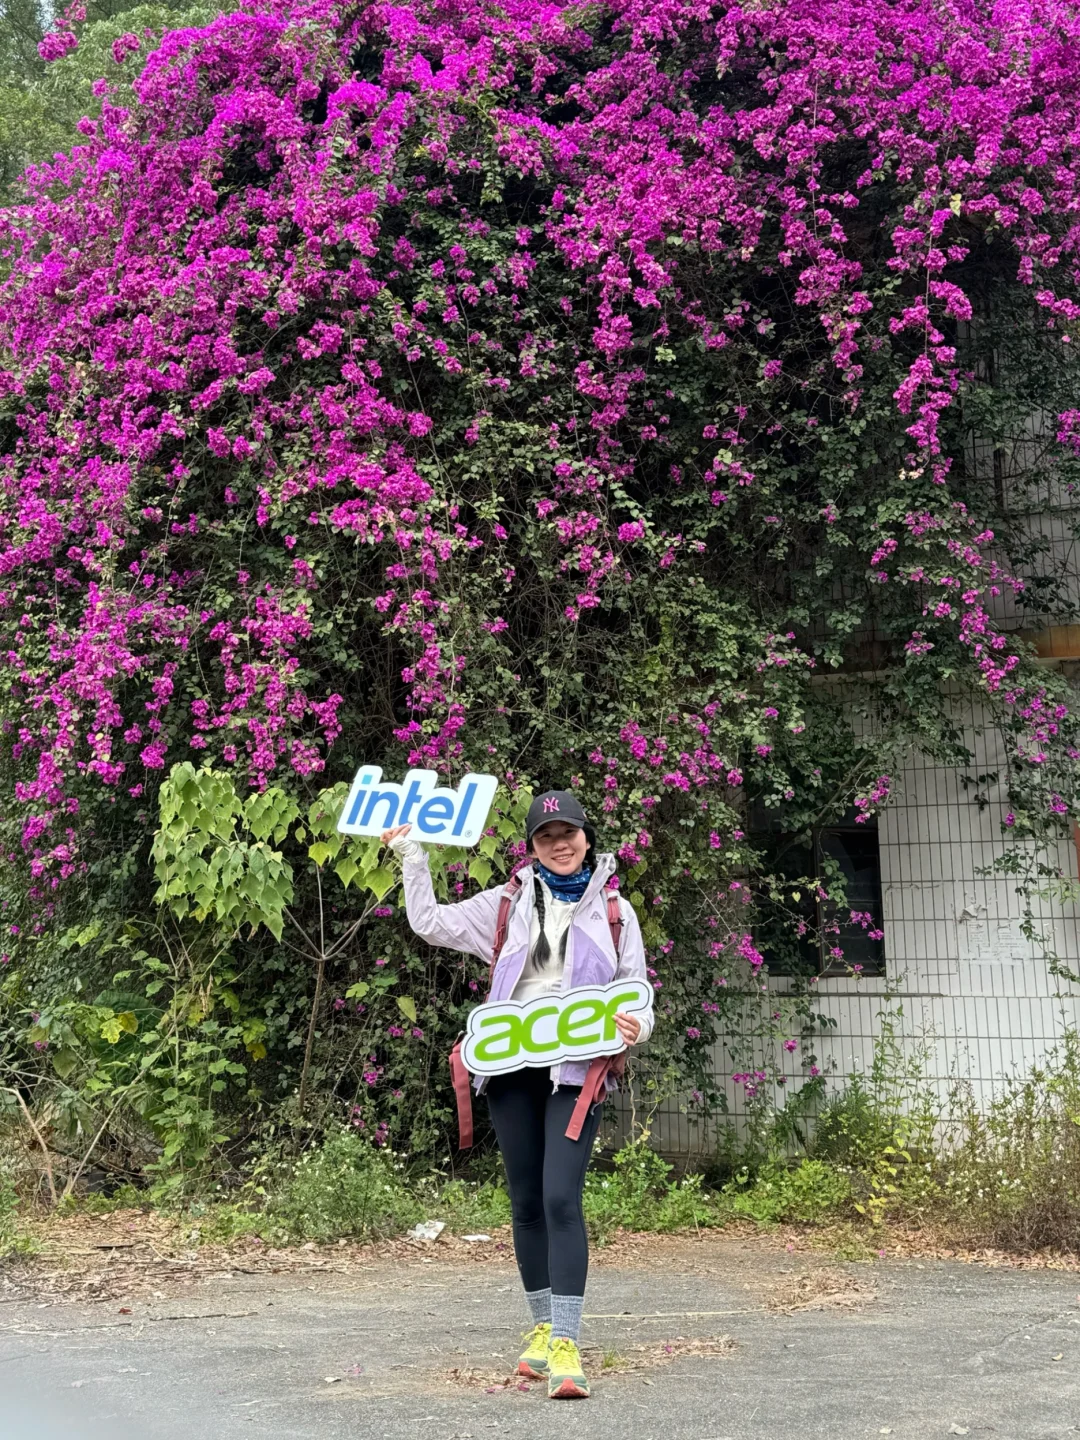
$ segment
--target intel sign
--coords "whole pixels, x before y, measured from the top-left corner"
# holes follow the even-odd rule
[[[495,776],[469,773],[463,778],[456,790],[440,787],[437,772],[429,770],[410,770],[402,783],[382,782],[382,770],[376,766],[364,765],[359,769],[338,822],[337,830],[348,835],[373,836],[394,826],[408,824],[413,825],[416,840],[465,847],[475,845],[483,834],[498,782]]]

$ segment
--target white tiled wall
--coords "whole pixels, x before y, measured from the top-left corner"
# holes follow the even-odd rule
[[[883,1007],[902,1011],[895,1023],[901,1047],[943,1102],[957,1079],[967,1082],[977,1102],[984,1106],[1007,1073],[1025,1073],[1045,1058],[1068,1028],[1080,1028],[1080,989],[1051,975],[1044,953],[1020,933],[1021,907],[1014,880],[980,874],[1006,849],[1002,832],[1006,756],[1002,737],[969,706],[963,718],[976,759],[965,771],[951,770],[914,755],[895,778],[894,800],[879,817],[887,978],[877,979],[822,978],[817,984],[816,1010],[836,1023],[815,1036],[814,1052],[832,1087],[840,1087],[851,1073],[869,1070]],[[776,1043],[741,1034],[721,1042],[714,1051],[717,1077],[746,1069],[768,1049],[774,1064],[783,1061],[789,1085],[770,1087],[777,1105],[802,1083],[804,1054],[787,1055]],[[689,1155],[710,1150],[715,1140],[694,1118],[693,1101],[666,1103],[652,1119],[653,1141],[668,1154]],[[1048,900],[1035,900],[1036,928],[1045,932],[1060,961],[1080,973],[1080,916]],[[997,771],[999,784],[977,788],[988,804],[981,810],[960,778]],[[726,1079],[731,1118],[741,1129],[747,1116],[743,1091]],[[1077,875],[1077,854],[1071,843],[1064,843],[1057,858],[1065,874]],[[774,980],[767,999],[769,1011],[784,1005],[785,981]]]

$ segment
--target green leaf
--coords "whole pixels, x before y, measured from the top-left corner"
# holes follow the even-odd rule
[[[482,857],[477,857],[470,863],[468,872],[471,878],[482,887],[487,885],[493,873],[493,868],[489,860]]]
[[[398,996],[396,998],[398,1007],[407,1020],[415,1026],[417,1019],[417,1013],[414,1000],[408,996]]]
[[[101,919],[95,919],[78,931],[69,931],[64,937],[63,943],[71,943],[82,949],[93,940],[101,931]]]
[[[138,1019],[132,1011],[126,1011],[121,1013],[116,1017],[121,1030],[126,1033],[131,1034],[137,1033],[138,1027]]]
[[[384,867],[380,867],[363,877],[363,885],[373,892],[377,901],[381,901],[386,894],[397,882],[397,877],[389,870]]]
[[[360,981],[355,983],[346,989],[345,994],[346,999],[361,1001],[368,994],[370,987],[367,982]]]
[[[346,889],[359,872],[359,868],[354,860],[348,855],[337,862],[334,868],[335,874],[339,877]]]
[[[78,1057],[74,1051],[65,1048],[58,1051],[52,1056],[53,1067],[60,1079],[65,1080],[75,1068],[78,1062]]]

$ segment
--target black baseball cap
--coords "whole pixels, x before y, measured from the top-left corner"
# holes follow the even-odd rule
[[[534,833],[545,824],[558,821],[583,829],[591,844],[593,839],[592,828],[579,801],[570,792],[559,790],[549,790],[535,797],[531,803],[526,818],[526,842],[531,842]]]

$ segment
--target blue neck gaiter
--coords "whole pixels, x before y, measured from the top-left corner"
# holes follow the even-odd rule
[[[584,866],[572,875],[559,875],[551,871],[537,860],[537,873],[556,899],[566,902],[578,902],[583,896],[593,874],[589,866]]]

